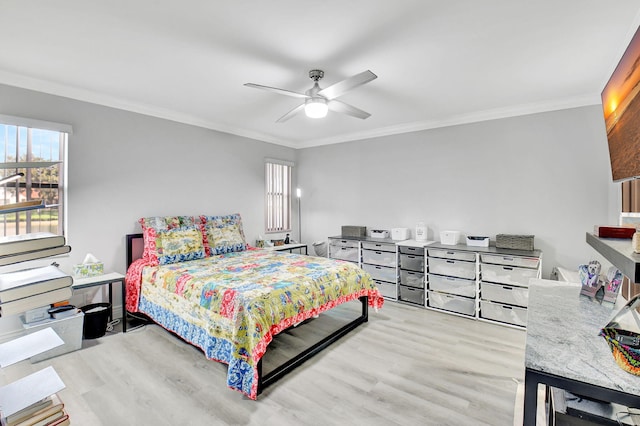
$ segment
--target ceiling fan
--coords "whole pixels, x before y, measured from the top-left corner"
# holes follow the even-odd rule
[[[304,93],[300,93],[283,89],[251,83],[244,83],[245,86],[269,91],[285,95],[304,99],[304,103],[297,106],[275,121],[278,122],[285,122],[304,109],[306,116],[313,118],[322,118],[326,116],[329,109],[335,112],[343,113],[357,118],[364,119],[368,118],[371,114],[336,99],[336,98],[357,87],[365,84],[377,78],[375,74],[368,70],[355,75],[341,81],[323,89],[320,88],[318,82],[324,75],[324,71],[315,69],[309,71],[309,76],[314,82],[313,87]]]

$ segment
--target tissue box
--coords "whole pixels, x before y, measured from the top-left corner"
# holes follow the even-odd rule
[[[104,272],[103,262],[97,262],[95,263],[86,263],[73,265],[73,276],[77,278],[84,278],[102,275]]]

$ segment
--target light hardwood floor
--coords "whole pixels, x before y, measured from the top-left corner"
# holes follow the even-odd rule
[[[201,351],[187,344],[156,325],[151,325],[126,333],[110,333],[99,339],[84,341],[81,350],[34,364],[25,361],[0,371],[0,382],[7,383],[52,364],[67,386],[60,394],[74,425],[439,425],[513,425],[514,407],[517,385],[524,377],[524,331],[387,301],[379,312],[370,311],[369,321],[267,389],[254,401],[226,387],[226,365],[206,360]],[[265,358],[265,369],[322,330],[333,327],[358,306],[352,304],[284,333],[274,340]]]

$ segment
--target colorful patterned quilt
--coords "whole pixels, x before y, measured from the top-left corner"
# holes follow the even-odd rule
[[[367,295],[370,307],[382,307],[383,299],[368,273],[351,263],[324,258],[266,250],[248,250],[168,265],[146,266],[143,259],[135,261],[127,271],[127,307],[128,311],[145,313],[162,326],[202,349],[207,357],[228,364],[227,385],[253,399],[257,398],[258,378],[257,366],[273,336],[289,327],[345,302]]]

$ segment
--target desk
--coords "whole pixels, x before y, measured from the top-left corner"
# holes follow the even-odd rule
[[[640,377],[626,372],[617,365],[605,340],[597,334],[624,304],[612,308],[606,305],[601,305],[579,294],[580,284],[538,279],[530,280],[525,362],[524,426],[532,426],[536,425],[537,395],[538,384],[551,386],[604,401],[614,402],[630,407],[640,407]]]
[[[124,285],[125,276],[119,273],[114,272],[86,278],[73,278],[72,290],[82,289],[109,284],[109,301],[111,308],[110,307],[109,319],[113,321],[113,283],[121,282],[124,289]],[[123,328],[123,332],[126,331],[126,319],[125,298],[123,297],[123,313],[122,318]],[[124,297],[124,290],[123,291],[123,295]]]
[[[265,249],[278,251],[283,251],[287,250],[290,252],[295,249],[300,249],[300,253],[301,253],[303,248],[305,252],[306,253],[303,254],[308,255],[308,248],[307,244],[297,243],[293,243],[291,244],[286,244],[278,246],[266,247],[265,248]]]

